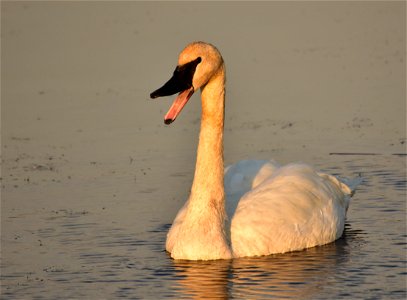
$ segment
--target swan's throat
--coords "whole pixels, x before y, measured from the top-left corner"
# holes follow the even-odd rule
[[[225,92],[224,89],[224,74],[221,72],[211,80],[202,90],[202,116],[197,155],[196,165],[194,179],[191,191],[191,196],[190,201],[198,200],[201,205],[208,205],[224,212],[224,188],[223,183],[224,173],[223,150],[224,105]]]

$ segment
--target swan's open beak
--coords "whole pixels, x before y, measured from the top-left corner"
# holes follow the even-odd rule
[[[154,98],[172,95],[176,93],[179,93],[177,97],[174,101],[172,105],[167,113],[164,118],[164,124],[170,124],[174,121],[195,91],[192,82],[196,67],[201,61],[201,59],[199,56],[197,59],[181,66],[178,66],[175,70],[171,79],[167,82],[160,88],[150,94],[150,97],[154,99]]]

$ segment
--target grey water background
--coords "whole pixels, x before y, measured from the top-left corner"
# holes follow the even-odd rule
[[[253,299],[272,298],[311,299],[406,299],[406,59],[406,2],[152,2],[15,2],[1,1],[1,299],[106,299],[219,298]],[[225,130],[225,160],[227,164],[246,158],[274,159],[281,163],[303,161],[331,174],[348,177],[362,176],[364,181],[357,191],[349,209],[344,237],[332,244],[293,253],[228,261],[196,262],[173,261],[164,250],[166,233],[176,213],[188,196],[193,174],[200,113],[199,93],[193,97],[176,122],[169,126],[163,125],[163,117],[173,98],[149,101],[148,94],[167,80],[174,69],[179,51],[194,39],[212,42],[222,51],[227,67],[227,92]]]

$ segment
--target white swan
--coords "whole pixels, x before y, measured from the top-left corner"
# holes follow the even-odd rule
[[[164,119],[166,124],[173,122],[196,89],[201,88],[202,114],[195,172],[190,195],[188,200],[178,213],[167,235],[166,248],[174,259],[201,260],[226,259],[249,256],[259,256],[298,250],[329,243],[339,238],[343,233],[346,214],[352,190],[359,183],[356,181],[346,184],[332,176],[317,172],[306,164],[290,164],[282,167],[273,161],[243,161],[224,169],[223,160],[223,136],[225,93],[225,68],[221,54],[212,44],[196,42],[187,46],[179,56],[178,65],[171,79],[162,87],[151,94],[151,98],[179,93]]]

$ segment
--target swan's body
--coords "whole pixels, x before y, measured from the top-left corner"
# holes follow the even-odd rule
[[[199,42],[188,45],[180,54],[178,65],[173,77],[163,87],[151,94],[152,98],[181,92],[165,117],[165,123],[169,124],[175,119],[194,91],[201,87],[202,111],[201,126],[194,179],[189,199],[178,213],[167,236],[166,248],[173,258],[195,260],[228,259],[237,257],[266,255],[303,249],[332,242],[343,234],[346,213],[352,191],[350,187],[332,176],[317,172],[305,164],[290,164],[282,167],[272,161],[243,161],[224,169],[223,160],[223,133],[225,89],[225,72],[223,60],[217,49],[209,44]]]

